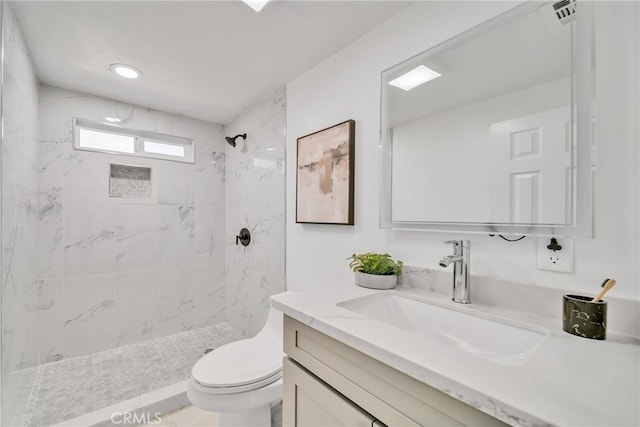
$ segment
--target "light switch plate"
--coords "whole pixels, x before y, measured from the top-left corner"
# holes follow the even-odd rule
[[[538,244],[538,252],[537,267],[541,270],[546,270],[559,272],[572,273],[574,264],[574,240],[570,238],[555,237],[557,244],[562,248],[555,251],[547,247],[551,244],[551,237],[540,237]]]

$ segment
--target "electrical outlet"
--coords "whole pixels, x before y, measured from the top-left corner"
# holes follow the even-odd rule
[[[548,237],[540,237],[538,243],[538,254],[537,265],[538,269],[561,272],[572,273],[574,261],[574,240],[569,238],[554,237],[555,241]]]

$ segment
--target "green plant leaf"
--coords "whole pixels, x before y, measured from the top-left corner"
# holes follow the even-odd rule
[[[380,275],[395,275],[400,276],[402,273],[403,262],[399,260],[397,261],[393,260],[389,254],[367,253],[361,254],[353,254],[346,260],[350,260],[349,266],[354,272],[358,271],[369,274]]]

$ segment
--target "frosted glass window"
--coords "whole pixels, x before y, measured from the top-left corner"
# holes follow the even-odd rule
[[[163,134],[139,129],[129,129],[113,124],[92,122],[84,119],[74,118],[73,123],[74,136],[73,145],[74,149],[125,155],[130,156],[151,158],[189,163],[195,163],[195,143],[193,139],[179,136]]]
[[[120,152],[125,153],[135,153],[135,137],[131,136],[80,128],[79,132],[79,143],[80,147],[99,150]]]
[[[143,144],[143,149],[145,152],[166,155],[168,156],[183,157],[185,156],[185,146],[176,145],[165,143],[145,140]]]

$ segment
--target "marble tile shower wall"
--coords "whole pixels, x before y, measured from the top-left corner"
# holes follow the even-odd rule
[[[2,5],[3,69],[3,131],[2,150],[1,223],[2,349],[2,421],[21,416],[35,373],[35,369],[23,369],[38,362],[36,326],[37,316],[33,309],[37,296],[35,284],[37,271],[35,259],[32,255],[36,246],[36,226],[38,219],[38,178],[37,167],[38,145],[38,83],[17,22],[6,2]]]
[[[247,336],[254,336],[264,324],[268,311],[269,296],[284,291],[284,229],[285,189],[284,173],[285,92],[284,87],[274,92],[248,110],[225,128],[226,134],[232,136],[247,132],[247,141],[238,138],[236,148],[226,146],[226,249],[227,271],[225,304],[228,322]],[[235,237],[244,226],[252,233],[251,244],[246,247],[235,244]]]
[[[40,130],[39,161],[40,189],[38,275],[37,285],[39,321],[38,326],[41,362],[46,362],[85,354],[225,321],[224,178],[225,162],[222,127],[215,124],[156,111],[84,94],[43,85],[40,89]],[[106,117],[118,117],[124,127],[194,138],[196,142],[196,164],[191,164],[72,150],[72,120],[73,116],[100,122]],[[136,165],[152,168],[151,198],[109,198],[109,177],[110,163]]]

